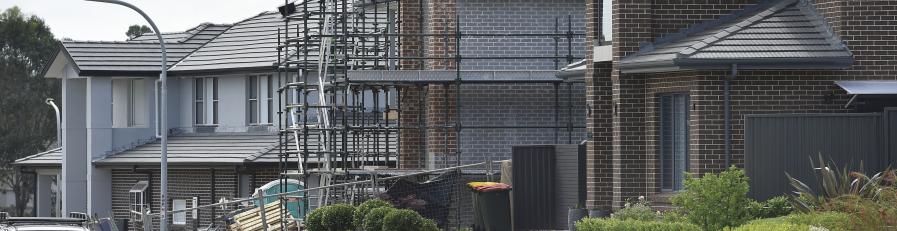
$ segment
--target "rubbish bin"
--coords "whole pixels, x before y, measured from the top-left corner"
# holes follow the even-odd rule
[[[506,184],[490,182],[474,182],[469,184],[473,190],[474,207],[475,213],[474,231],[511,231],[511,226],[510,190],[510,186]]]

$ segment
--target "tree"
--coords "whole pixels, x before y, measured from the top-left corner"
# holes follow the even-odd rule
[[[140,36],[146,33],[152,32],[151,28],[150,28],[145,25],[131,25],[126,33],[129,39],[132,39]]]
[[[58,99],[61,93],[58,81],[49,80],[40,76],[41,72],[57,52],[58,43],[43,20],[33,15],[24,15],[18,7],[12,7],[0,14],[0,183],[14,190],[16,198],[15,212],[20,216],[25,215],[25,209],[33,193],[33,175],[22,173],[12,168],[10,164],[17,159],[44,151],[55,141],[56,133],[55,115],[52,109],[44,104],[44,99],[51,97]]]

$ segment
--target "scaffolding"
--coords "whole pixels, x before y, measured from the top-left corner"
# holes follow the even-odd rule
[[[442,133],[444,154],[454,156],[454,164],[445,159],[443,166],[462,166],[461,130],[469,129],[568,129],[569,143],[573,143],[573,128],[583,128],[570,122],[562,125],[559,119],[558,91],[563,83],[572,90],[573,85],[554,78],[531,78],[527,79],[467,77],[462,70],[462,60],[552,60],[557,71],[563,63],[570,64],[582,58],[573,56],[573,40],[585,36],[573,31],[572,20],[568,15],[566,32],[561,32],[560,19],[555,20],[555,30],[551,33],[463,33],[456,13],[454,27],[438,33],[407,33],[402,31],[402,0],[301,0],[296,2],[285,2],[279,9],[283,17],[283,27],[279,29],[276,68],[280,88],[277,90],[281,104],[277,112],[279,123],[279,166],[282,192],[287,192],[287,180],[299,180],[304,188],[321,188],[317,190],[303,190],[301,195],[285,194],[280,198],[286,202],[300,202],[303,211],[334,203],[357,203],[386,190],[387,185],[376,184],[378,177],[401,175],[422,170],[402,168],[400,137],[413,131],[422,136],[428,133]],[[468,83],[482,84],[537,83],[551,84],[555,90],[555,126],[466,126],[461,123],[461,86]],[[548,38],[554,39],[554,54],[543,56],[461,56],[462,38],[493,38],[497,37]],[[421,97],[418,108],[425,108],[427,87],[443,87],[442,100],[447,106],[454,99],[455,119],[433,124],[426,122],[415,124],[402,123],[402,97]],[[414,38],[422,44],[428,39],[439,39],[444,42],[452,42],[454,52],[446,51],[437,55],[425,55],[421,50],[415,58],[401,55],[402,42]],[[443,70],[440,77],[426,78],[390,75],[404,71],[407,63],[423,68],[428,60],[441,62],[455,70]],[[330,187],[362,180],[376,183],[350,187]],[[559,51],[564,45],[568,54],[561,55]],[[556,131],[555,140],[561,144],[560,135]],[[572,117],[573,106],[570,98],[569,112]],[[444,110],[448,119],[450,110]],[[448,147],[453,141],[455,148]]]

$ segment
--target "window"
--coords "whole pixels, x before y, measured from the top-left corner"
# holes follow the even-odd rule
[[[689,153],[689,110],[690,100],[688,94],[669,94],[660,96],[660,158],[662,171],[662,191],[675,191],[682,190],[685,173],[688,169]]]
[[[172,224],[177,225],[186,225],[187,215],[186,217],[186,212],[177,212],[172,215]],[[187,201],[183,199],[176,199],[172,201],[172,210],[183,210],[187,208]]]
[[[601,34],[601,42],[608,41],[612,41],[613,29],[613,14],[612,10],[613,4],[613,0],[602,0],[601,25],[602,29]]]
[[[112,126],[117,128],[134,127],[144,127],[148,126],[149,111],[149,107],[147,93],[147,80],[140,78],[126,78],[122,79],[112,79]]]
[[[194,124],[201,125],[214,125],[219,123],[218,116],[218,105],[219,101],[218,88],[218,77],[206,77],[204,78],[196,78],[194,81]]]
[[[249,76],[247,80],[247,96],[248,102],[247,117],[249,125],[270,124],[274,121],[273,117],[274,113],[273,111],[274,107],[273,99],[274,93],[274,79],[268,75],[260,75],[256,76]]]

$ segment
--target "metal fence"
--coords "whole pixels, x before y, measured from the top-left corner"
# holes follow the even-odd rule
[[[761,200],[787,193],[793,191],[785,176],[786,172],[798,179],[814,179],[811,160],[818,160],[819,156],[839,166],[867,172],[876,172],[894,164],[897,138],[897,110],[890,109],[882,113],[824,114],[799,114],[747,116],[745,124],[745,165],[747,174],[751,180],[751,197]]]

